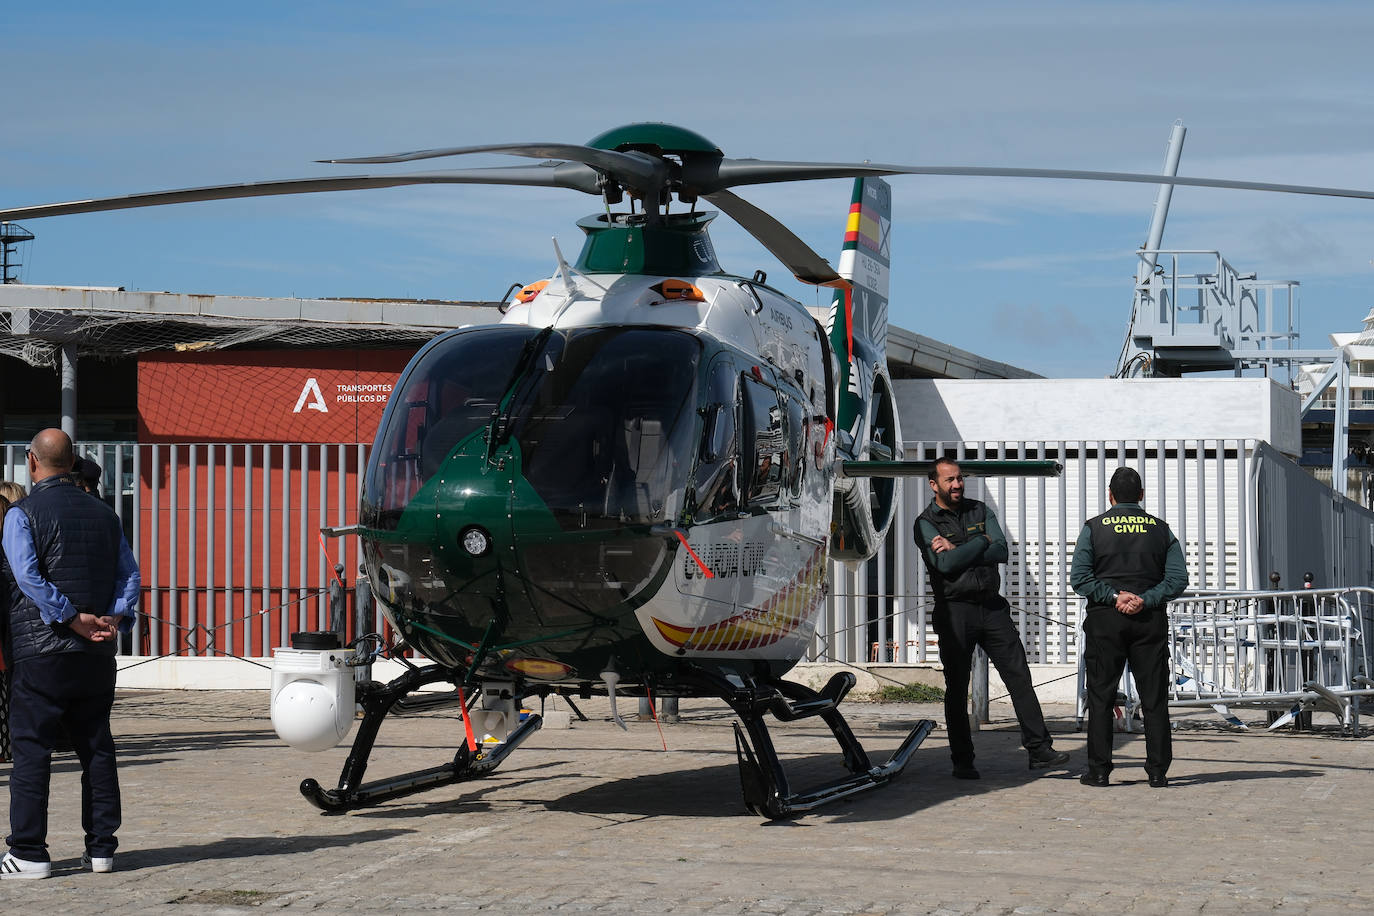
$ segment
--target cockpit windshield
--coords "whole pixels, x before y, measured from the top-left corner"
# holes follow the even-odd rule
[[[519,450],[522,474],[565,530],[661,521],[677,512],[694,452],[695,387],[701,346],[692,334],[661,328],[625,327],[549,331],[523,326],[492,326],[458,332],[435,341],[410,368],[392,396],[365,485],[363,523],[379,528],[394,528],[402,510],[443,465],[457,445],[486,427],[498,431],[498,446],[513,439]]]
[[[570,330],[551,335],[523,378],[509,407],[509,430],[520,446],[523,475],[565,529],[609,526],[619,523],[655,523],[677,512],[694,452],[695,385],[701,346],[692,335],[668,329],[619,327]]]
[[[364,516],[372,527],[393,528],[400,513],[460,441],[487,425],[513,379],[513,372],[521,361],[522,351],[540,335],[539,329],[527,327],[488,326],[461,331],[436,340],[409,369],[395,389],[382,420],[377,452],[370,465],[364,496]]]

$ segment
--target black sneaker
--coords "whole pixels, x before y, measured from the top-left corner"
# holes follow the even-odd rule
[[[1080,783],[1087,786],[1098,787],[1106,787],[1110,786],[1108,774],[1100,773],[1087,772],[1080,776]]]
[[[955,764],[952,771],[952,776],[957,779],[974,780],[980,779],[980,773],[973,765],[963,765]]]
[[[1033,770],[1060,767],[1069,762],[1070,756],[1067,752],[1056,751],[1051,747],[1044,747],[1029,752],[1029,768]]]

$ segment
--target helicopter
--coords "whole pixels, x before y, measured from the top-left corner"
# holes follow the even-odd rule
[[[930,174],[1102,180],[1237,188],[1371,198],[1374,192],[1117,172],[731,159],[702,134],[669,124],[640,122],[606,131],[584,144],[528,143],[444,148],[321,162],[380,165],[471,154],[504,154],[540,160],[534,165],[326,177],[215,186],[0,210],[4,221],[217,199],[428,184],[503,184],[567,189],[602,198],[603,210],[579,221],[585,244],[571,263],[554,242],[555,274],[521,288],[497,324],[445,331],[415,354],[388,398],[365,473],[357,524],[328,533],[358,536],[374,600],[402,642],[388,648],[408,669],[387,684],[351,676],[385,649],[380,635],[368,634],[343,648],[327,634],[304,634],[279,651],[272,692],[272,718],[281,737],[306,750],[332,748],[352,729],[355,701],[365,713],[335,788],[305,778],[301,794],[325,812],[341,812],[491,773],[541,725],[541,715],[520,712],[529,697],[606,695],[618,723],[617,696],[714,697],[730,706],[745,806],[760,817],[784,819],[897,778],[936,723],[919,720],[884,764],[874,765],[839,709],[856,678],[841,671],[818,691],[783,678],[809,651],[824,606],[830,561],[861,563],[877,554],[892,523],[903,477],[925,475],[929,464],[899,460],[902,438],[885,357],[894,174]],[[838,269],[772,216],[733,193],[735,187],[774,182],[854,178]],[[364,783],[378,730],[388,714],[442,705],[460,708],[466,736],[450,761],[426,770]],[[718,262],[707,228],[718,213],[698,208],[703,202],[736,221],[801,281],[835,290],[826,324],[756,274],[729,274]],[[784,722],[820,716],[839,745],[845,773],[818,786],[794,791],[770,737],[768,716]],[[975,473],[1054,474],[1054,462],[962,462]],[[402,646],[419,652],[426,664],[406,661]]]

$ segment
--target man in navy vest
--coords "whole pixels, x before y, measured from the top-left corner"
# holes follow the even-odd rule
[[[1166,603],[1182,594],[1187,585],[1187,572],[1181,546],[1166,523],[1142,510],[1143,486],[1138,472],[1123,466],[1112,475],[1108,496],[1113,509],[1087,521],[1078,538],[1071,569],[1071,586],[1087,600],[1083,645],[1088,717],[1088,770],[1079,779],[1084,785],[1106,787],[1112,770],[1113,712],[1123,668],[1128,662],[1140,696],[1145,725],[1147,777],[1151,787],[1165,788],[1172,755],[1167,692],[1169,669]]]
[[[946,684],[944,708],[955,778],[978,779],[967,704],[973,649],[981,645],[1010,693],[1031,770],[1053,767],[1067,763],[1069,754],[1055,751],[1030,676],[1025,652],[1005,599],[1000,594],[999,564],[1008,560],[1007,543],[994,513],[982,502],[964,497],[964,479],[958,463],[942,456],[928,474],[933,499],[915,523],[913,535],[929,571],[935,597],[934,622]]]
[[[29,494],[4,514],[2,586],[9,603],[9,639],[4,648],[12,671],[10,813],[9,851],[0,862],[0,878],[47,878],[52,866],[46,842],[51,753],[64,729],[82,765],[82,824],[86,837],[82,865],[96,872],[112,872],[121,816],[120,797],[110,717],[115,692],[117,632],[132,623],[140,587],[140,573],[116,515],[108,505],[77,487],[72,481],[73,445],[66,433],[52,427],[37,434],[26,454],[32,485]]]

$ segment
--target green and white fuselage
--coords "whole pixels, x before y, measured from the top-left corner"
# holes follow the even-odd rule
[[[624,682],[669,682],[684,663],[781,673],[804,657],[824,601],[834,493],[834,368],[825,331],[801,305],[761,282],[721,273],[705,230],[710,214],[678,215],[651,229],[624,217],[583,220],[589,238],[576,266],[529,290],[498,325],[459,329],[433,340],[410,363],[391,396],[368,469],[360,521],[369,576],[384,613],[405,639],[431,659],[462,669],[476,662],[476,676],[584,684],[616,669]]]

